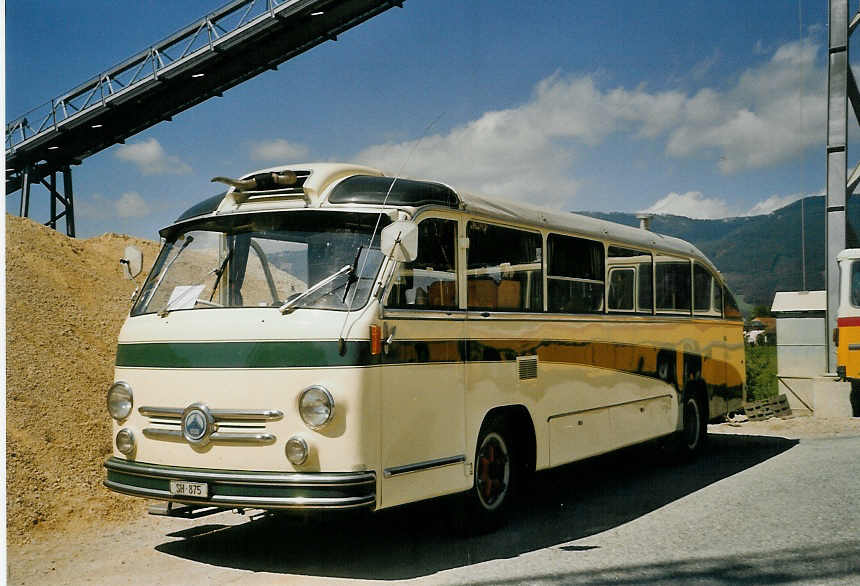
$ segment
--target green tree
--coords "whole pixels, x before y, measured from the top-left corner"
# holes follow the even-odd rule
[[[746,346],[747,394],[747,400],[751,402],[776,396],[778,392],[776,347],[772,345],[758,345],[756,346]]]

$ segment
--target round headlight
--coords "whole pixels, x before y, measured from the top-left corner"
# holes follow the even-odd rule
[[[131,386],[124,382],[118,381],[113,384],[110,388],[107,395],[107,407],[110,414],[115,420],[123,420],[129,416],[132,410],[133,404],[133,396]]]
[[[286,456],[291,463],[298,466],[302,464],[307,460],[309,452],[308,446],[304,439],[297,436],[293,436],[287,441],[285,449]]]
[[[127,456],[131,455],[135,450],[135,439],[133,433],[127,429],[122,429],[117,433],[116,442],[117,449],[122,453]]]
[[[330,422],[334,414],[334,401],[328,390],[323,387],[318,385],[314,385],[304,390],[301,394],[299,400],[299,412],[304,422],[312,429],[317,429],[325,425]]]

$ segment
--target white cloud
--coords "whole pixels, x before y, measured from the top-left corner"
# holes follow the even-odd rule
[[[289,142],[283,139],[274,139],[257,142],[251,145],[250,154],[251,158],[258,161],[276,162],[285,164],[292,161],[305,158],[308,153],[307,147],[303,145]]]
[[[650,213],[675,215],[698,219],[714,219],[735,216],[739,215],[723,199],[706,197],[700,191],[691,191],[681,194],[672,192],[656,202],[650,207],[644,211]]]
[[[95,219],[126,218],[135,218],[147,216],[151,211],[150,206],[138,192],[125,192],[117,199],[110,199],[99,193],[94,193],[88,198],[78,199],[75,204],[78,214]]]
[[[126,192],[121,195],[119,199],[114,204],[116,213],[120,218],[142,217],[148,215],[151,211],[146,201],[136,192]]]
[[[823,69],[817,65],[818,44],[789,43],[778,48],[767,62],[743,72],[734,86],[726,90],[704,88],[692,94],[676,91],[650,92],[646,87],[601,89],[592,75],[568,76],[556,73],[538,82],[529,101],[513,108],[486,112],[478,118],[447,131],[417,140],[368,146],[354,158],[392,173],[402,172],[413,177],[441,177],[460,188],[526,199],[546,205],[569,205],[581,181],[574,176],[574,165],[580,149],[604,143],[614,133],[645,141],[662,141],[666,155],[677,158],[696,157],[711,158],[721,171],[728,174],[784,163],[822,140],[820,130],[824,125]],[[701,197],[699,213],[717,214],[730,212],[724,201]],[[696,199],[688,193],[665,201],[664,205],[681,206]],[[707,70],[717,54],[693,71]]]
[[[733,217],[763,215],[769,214],[805,197],[812,195],[800,193],[787,195],[773,195],[757,203],[746,211],[728,203],[724,199],[717,197],[707,197],[700,191],[690,191],[683,194],[672,192],[657,201],[643,212],[659,214],[675,215],[698,219],[717,219]]]
[[[119,146],[116,151],[116,157],[121,160],[135,164],[141,172],[145,175],[186,174],[191,172],[191,167],[178,157],[168,154],[154,137],[142,141]]]
[[[746,70],[733,88],[721,93],[706,88],[688,99],[679,113],[677,126],[669,133],[666,150],[670,156],[685,157],[711,152],[718,155],[720,169],[727,174],[783,163],[798,155],[806,149],[822,142],[821,130],[826,118],[822,67],[816,67],[818,48],[817,44],[794,42],[780,46],[769,61],[760,66]]]

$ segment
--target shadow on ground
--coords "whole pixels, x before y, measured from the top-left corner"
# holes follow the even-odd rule
[[[860,540],[852,542],[810,546],[802,549],[784,549],[747,555],[742,558],[732,557],[705,558],[648,564],[621,566],[578,572],[560,572],[529,576],[529,582],[542,584],[637,585],[676,583],[681,584],[779,584],[820,582],[846,584],[855,583],[860,573]],[[520,584],[521,580],[494,580],[490,583],[494,585]],[[472,581],[474,585],[486,583]]]
[[[475,537],[461,537],[453,530],[459,500],[446,498],[371,514],[350,513],[322,518],[282,517],[267,518],[227,527],[208,526],[203,532],[187,531],[170,535],[182,539],[169,541],[155,547],[160,552],[208,564],[253,571],[362,579],[408,579],[491,560],[507,558],[586,537],[618,526],[776,456],[797,444],[796,440],[735,435],[711,435],[709,450],[698,460],[681,466],[662,466],[662,453],[652,446],[637,447],[537,474],[529,494],[506,526],[493,534]],[[684,574],[685,568],[669,564],[644,571],[665,579]],[[583,579],[600,584],[601,576],[545,575],[540,580],[567,582]],[[735,561],[725,560],[722,566],[713,568],[716,573],[745,571],[734,567]],[[617,569],[617,577],[607,574],[606,581],[626,581],[625,569]],[[564,546],[565,551],[581,551],[579,546]],[[640,572],[636,582],[649,579]],[[757,581],[767,581],[764,575],[757,574]]]

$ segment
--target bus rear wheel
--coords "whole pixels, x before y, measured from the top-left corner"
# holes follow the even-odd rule
[[[494,530],[501,526],[509,509],[519,482],[517,455],[511,442],[512,434],[502,417],[490,417],[483,423],[478,439],[474,464],[473,486],[466,496],[467,503],[466,528],[468,533],[479,534]]]
[[[680,407],[682,411],[682,429],[674,434],[665,446],[672,461],[677,462],[686,462],[697,456],[704,448],[706,442],[707,430],[706,403],[704,403],[702,393],[691,391],[684,394]]]

